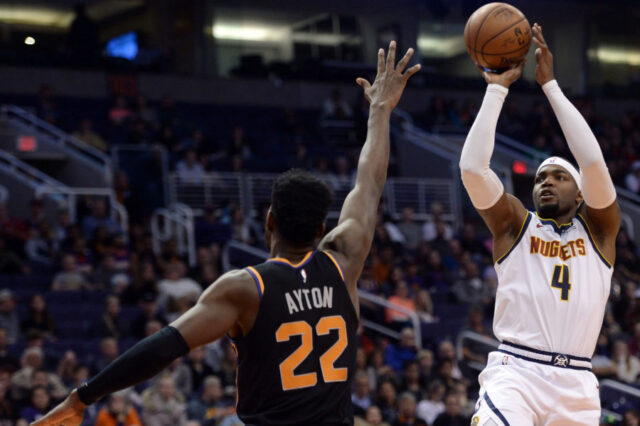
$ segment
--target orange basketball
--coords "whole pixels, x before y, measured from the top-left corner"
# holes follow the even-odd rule
[[[467,21],[464,32],[464,37],[467,50],[473,61],[489,71],[498,73],[510,68],[524,59],[530,47],[531,41],[531,29],[528,21],[522,12],[513,6],[505,3],[496,2],[485,5],[476,10]]]

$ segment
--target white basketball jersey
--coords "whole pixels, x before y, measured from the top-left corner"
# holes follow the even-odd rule
[[[579,215],[568,224],[558,225],[553,220],[541,219],[535,213],[529,212],[514,246],[495,263],[499,283],[497,291],[493,330],[499,340],[551,352],[590,358],[593,354],[602,325],[605,307],[609,294],[613,268],[602,255],[593,239],[583,218]]]

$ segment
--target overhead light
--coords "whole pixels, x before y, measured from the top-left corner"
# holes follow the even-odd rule
[[[465,48],[464,40],[463,36],[449,36],[427,35],[418,36],[417,45],[421,53],[426,56],[433,57],[439,57],[448,58],[456,56],[464,52]]]
[[[68,27],[74,16],[72,12],[60,9],[41,7],[20,6],[0,5],[0,15],[4,23],[11,24],[16,24],[65,28]]]
[[[284,38],[286,31],[278,28],[255,25],[250,25],[218,24],[214,24],[212,31],[213,36],[217,39],[228,40],[251,41],[260,41],[264,42],[271,41],[279,41]]]
[[[27,36],[24,41],[24,44],[29,45],[34,45],[36,42],[35,38],[31,37],[32,36]]]
[[[595,49],[589,49],[588,54],[589,58],[605,63],[609,63],[626,64],[634,66],[640,66],[640,50],[614,46],[601,46]]]

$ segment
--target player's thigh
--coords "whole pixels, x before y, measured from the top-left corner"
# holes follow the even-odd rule
[[[517,398],[513,399],[507,403],[494,402],[488,393],[481,389],[481,395],[476,404],[476,410],[472,417],[471,426],[534,426],[534,415],[528,407]]]

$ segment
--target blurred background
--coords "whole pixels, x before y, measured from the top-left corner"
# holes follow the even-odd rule
[[[264,261],[263,226],[273,178],[290,167],[306,168],[326,180],[337,195],[327,225],[335,225],[343,198],[351,188],[359,151],[365,136],[368,107],[354,78],[375,76],[376,51],[396,39],[402,52],[413,46],[423,70],[413,77],[392,119],[392,157],[373,247],[361,278],[362,318],[353,399],[358,425],[468,425],[478,393],[477,376],[497,342],[491,330],[496,284],[489,235],[462,188],[457,164],[464,138],[478,110],[486,86],[464,49],[463,31],[467,17],[486,1],[469,0],[323,1],[293,0],[96,0],[88,1],[0,0],[0,426],[31,422],[142,337],[149,335],[187,310],[202,291],[226,270]],[[640,240],[640,4],[634,0],[511,1],[533,22],[540,23],[554,56],[557,81],[593,127],[616,185],[623,215],[611,295],[592,365],[600,383],[604,424],[637,425],[640,402],[640,260],[637,245]],[[84,424],[235,425],[235,354],[227,340],[193,351],[155,379],[112,396],[89,410]],[[552,154],[572,158],[555,118],[535,79],[533,49],[522,79],[513,85],[500,119],[492,165],[509,190],[531,207],[532,176],[541,160]]]

